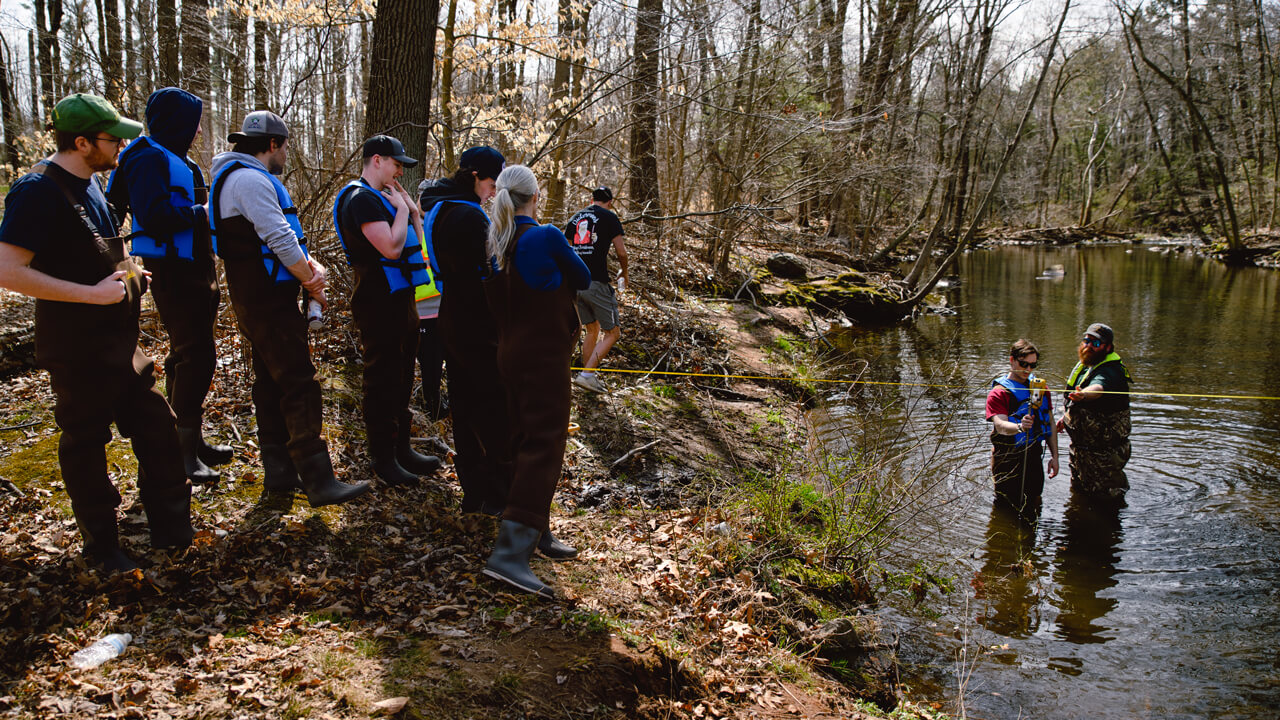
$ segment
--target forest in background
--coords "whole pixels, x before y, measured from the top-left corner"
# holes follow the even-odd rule
[[[358,145],[367,134],[390,131],[423,161],[410,180],[450,173],[462,148],[483,142],[536,169],[547,191],[542,219],[559,222],[601,184],[615,187],[631,231],[697,250],[716,271],[727,271],[737,243],[813,232],[834,238],[857,258],[873,258],[910,240],[933,252],[962,249],[984,225],[1190,233],[1234,248],[1274,225],[1280,188],[1280,109],[1271,41],[1280,26],[1279,5],[1253,0],[1094,3],[932,0],[610,0],[355,0],[7,0],[1,13],[0,84],[6,173],[12,178],[50,148],[40,131],[55,100],[75,90],[100,93],[140,120],[150,91],[173,83],[205,98],[204,137],[192,152],[205,166],[246,112],[267,107],[285,117],[293,132],[286,180],[312,229],[324,232],[332,194],[357,168]]]

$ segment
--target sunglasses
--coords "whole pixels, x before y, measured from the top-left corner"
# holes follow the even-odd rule
[[[1034,369],[1038,366],[1038,362],[1027,362],[1020,359],[1015,358],[1016,362],[1024,369]]]
[[[1083,342],[1095,349],[1099,349],[1105,344],[1102,340],[1093,338],[1087,336],[1083,338]]]

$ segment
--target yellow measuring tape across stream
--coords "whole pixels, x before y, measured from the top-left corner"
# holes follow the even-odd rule
[[[817,383],[913,387],[970,390],[971,386],[938,384],[840,379],[825,379],[788,376],[743,375],[731,374],[627,369],[615,368],[596,368],[594,372],[649,375],[716,378],[725,379],[809,382]],[[1257,400],[1280,401],[1280,396],[1206,394],[1162,392],[1100,391],[1105,394],[1170,397],[1245,400]],[[1068,388],[1049,388],[1048,392],[1066,392]],[[582,371],[586,368],[570,367],[575,371]]]

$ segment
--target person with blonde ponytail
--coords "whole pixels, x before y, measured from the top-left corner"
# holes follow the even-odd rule
[[[563,233],[553,225],[538,225],[535,218],[539,191],[536,177],[526,165],[508,166],[497,178],[488,246],[499,270],[485,281],[485,292],[498,329],[498,368],[507,392],[513,476],[494,549],[483,573],[529,593],[553,599],[555,592],[536,577],[528,563],[535,549],[552,559],[574,558],[578,551],[556,540],[549,529],[550,506],[557,482],[561,478],[570,407],[570,361],[580,325],[575,307],[576,292],[590,287],[590,271],[569,245]]]

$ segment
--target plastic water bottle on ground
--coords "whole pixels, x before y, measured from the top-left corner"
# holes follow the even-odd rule
[[[323,309],[320,303],[313,298],[308,300],[306,317],[309,329],[313,331],[320,330],[324,324]]]
[[[82,669],[89,669],[94,668],[122,654],[133,638],[131,634],[125,633],[123,634],[110,634],[73,654],[70,662],[75,667]]]

